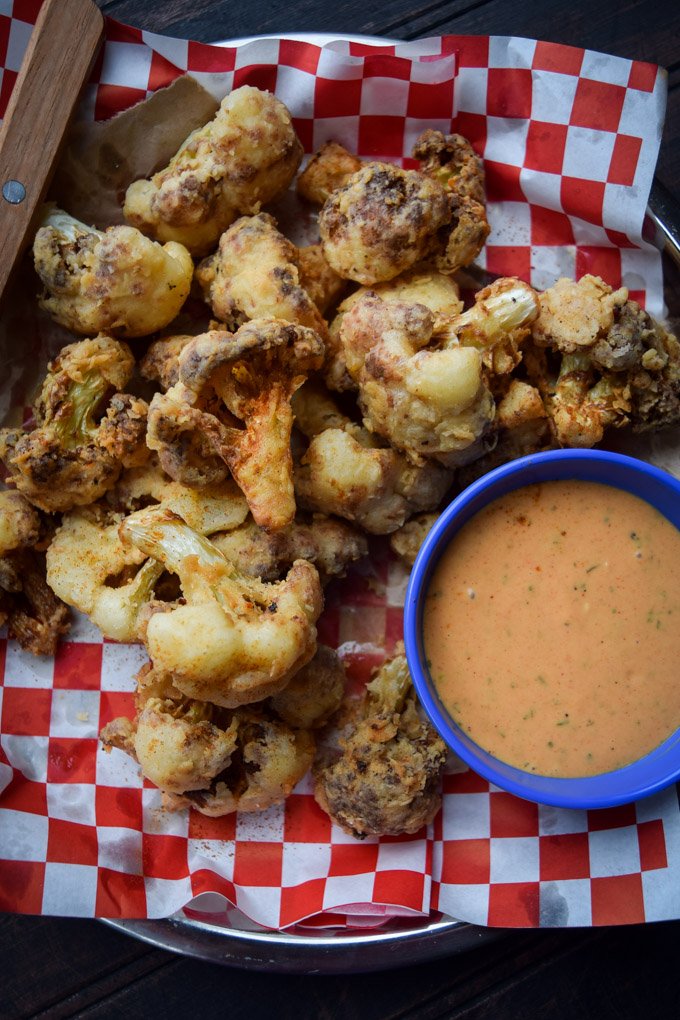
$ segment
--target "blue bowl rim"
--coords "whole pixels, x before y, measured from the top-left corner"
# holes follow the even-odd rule
[[[578,479],[579,464],[586,462],[604,467],[613,465],[620,470],[633,472],[656,482],[680,499],[680,480],[646,461],[612,451],[588,449],[561,449],[542,452],[515,459],[488,472],[465,489],[442,512],[423,542],[410,574],[404,608],[404,639],[406,656],[416,692],[427,715],[449,748],[477,773],[498,787],[526,800],[553,806],[577,809],[609,808],[638,800],[658,792],[680,779],[680,755],[676,754],[676,765],[664,772],[661,768],[656,779],[635,782],[635,774],[651,755],[662,757],[680,742],[680,727],[649,754],[618,770],[589,777],[556,778],[529,773],[500,761],[463,734],[441,704],[426,669],[420,664],[424,658],[421,636],[422,603],[432,572],[441,553],[456,533],[455,520],[481,495],[489,491],[489,496],[475,509],[474,514],[497,497],[497,485],[505,480],[517,478],[516,488],[552,478],[524,479],[531,469],[550,469],[551,465],[573,465]],[[605,792],[607,777],[631,778],[629,787],[614,794]],[[605,484],[616,484],[602,479],[592,478]],[[540,794],[532,785],[540,787]]]

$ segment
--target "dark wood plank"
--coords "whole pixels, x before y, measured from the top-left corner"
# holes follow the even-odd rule
[[[2,1001],[0,1005],[0,1016],[9,1018],[30,1016],[47,1009],[55,1019],[68,1014],[58,1008],[58,1004],[76,994],[80,996],[80,1008],[120,987],[121,983],[134,979],[174,959],[172,954],[154,950],[143,943],[129,938],[98,922],[91,920],[20,916],[0,914],[0,954],[2,961]]]

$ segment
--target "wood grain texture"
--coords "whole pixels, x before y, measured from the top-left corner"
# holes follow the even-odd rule
[[[103,17],[91,0],[48,0],[40,10],[0,132],[0,189],[7,181],[17,181],[25,190],[25,198],[14,205],[0,196],[0,297],[11,273],[26,244],[33,219],[46,191],[73,111],[82,87],[87,78],[103,34]]]

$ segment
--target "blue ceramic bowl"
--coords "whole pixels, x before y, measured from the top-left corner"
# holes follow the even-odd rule
[[[555,778],[527,772],[500,761],[475,743],[455,722],[441,703],[427,668],[423,640],[423,608],[431,577],[441,555],[458,530],[476,513],[493,500],[526,485],[554,480],[577,479],[607,484],[627,491],[647,501],[680,529],[680,482],[670,475],[640,460],[610,452],[590,450],[559,450],[524,457],[493,470],[471,485],[448,506],[428,535],[418,555],[412,571],[406,597],[404,623],[406,654],[416,690],[428,716],[448,746],[479,774],[497,786],[523,798],[545,804],[571,808],[603,808],[630,802],[657,792],[680,778],[680,728],[648,755],[618,770],[583,778]]]

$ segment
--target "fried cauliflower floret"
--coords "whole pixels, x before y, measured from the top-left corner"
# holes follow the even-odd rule
[[[309,663],[300,670],[280,693],[269,699],[270,706],[277,715],[291,727],[308,730],[324,727],[341,705],[345,690],[346,678],[343,664],[336,652],[328,646],[319,645],[316,653]]]
[[[457,316],[463,309],[463,303],[460,299],[458,285],[452,277],[439,273],[427,265],[417,265],[394,279],[386,282],[374,285],[370,290],[385,301],[400,302],[408,304],[421,304],[440,317]],[[347,371],[340,335],[343,320],[346,313],[363,298],[369,288],[360,287],[342,301],[331,324],[326,346],[327,353],[324,369],[324,378],[331,389],[339,391],[356,389],[356,385]]]
[[[297,191],[301,197],[317,205],[323,205],[330,195],[344,185],[350,176],[363,167],[363,161],[335,141],[327,141],[310,161],[297,180]]]
[[[139,180],[130,185],[125,198],[124,215],[132,225],[159,241],[177,241],[185,245],[194,256],[208,253],[225,229],[241,214],[258,214],[260,207],[288,188],[301,161],[303,150],[294,130],[289,112],[283,103],[271,94],[250,86],[242,86],[224,98],[214,120],[190,135],[167,166],[148,180]]]
[[[137,641],[164,571],[163,564],[120,539],[119,528],[122,519],[133,520],[135,516],[124,518],[121,512],[156,501],[160,511],[170,511],[180,515],[197,532],[206,535],[240,525],[247,515],[247,506],[239,490],[231,481],[197,491],[167,479],[157,467],[151,466],[126,472],[109,498],[118,512],[100,507],[75,510],[66,514],[47,551],[47,581],[56,595],[88,616],[107,638],[128,642]]]
[[[0,456],[9,471],[11,483],[35,505],[46,511],[65,511],[76,505],[85,505],[97,500],[115,483],[122,469],[143,462],[148,455],[145,441],[147,406],[143,400],[118,392],[132,376],[134,360],[127,345],[104,335],[66,346],[51,364],[34,409],[36,427],[29,433],[19,429],[0,429]]]
[[[10,490],[0,490],[0,557],[4,557],[10,551],[35,545],[39,538],[41,526],[40,517],[34,508],[21,493]]]
[[[304,730],[294,730],[262,709],[241,709],[235,712],[237,743],[231,766],[216,777],[208,789],[168,798],[168,806],[174,808],[191,807],[208,816],[218,817],[235,812],[259,812],[284,801],[311,766],[315,751],[315,742],[312,734]]]
[[[512,378],[507,390],[498,403],[494,429],[497,438],[496,445],[484,456],[460,469],[455,477],[461,489],[492,469],[517,458],[537,452],[553,445],[550,420],[538,389],[526,382]]]
[[[276,318],[310,327],[323,337],[327,335],[327,326],[317,306],[304,288],[299,265],[298,248],[278,231],[275,218],[267,214],[261,213],[255,216],[240,218],[221,236],[217,252],[202,261],[196,271],[196,279],[216,318],[230,330],[235,330],[249,319]]]
[[[371,534],[388,534],[400,527],[413,513],[438,505],[451,484],[452,474],[433,461],[419,466],[411,464],[404,456],[389,448],[384,448],[367,431],[356,426],[354,430],[330,429],[314,437],[295,472],[295,490],[299,505],[306,509],[335,515],[354,522]]]
[[[304,246],[297,249],[297,262],[300,275],[300,283],[323,315],[336,305],[347,288],[347,282],[338,275],[331,267],[324,256],[321,243]]]
[[[140,374],[147,380],[158,383],[162,390],[166,391],[179,381],[179,357],[182,351],[195,336],[188,334],[176,334],[161,337],[151,343],[148,348],[146,353],[139,363]]]
[[[144,776],[156,784],[163,793],[164,806],[172,810],[191,807],[206,815],[219,816],[237,811],[260,811],[284,799],[311,765],[315,746],[312,734],[291,728],[263,708],[229,710],[207,703],[184,698],[168,677],[152,667],[144,667],[138,678],[137,709],[135,719],[118,718],[106,725],[100,735],[105,747],[123,750],[137,760]]]
[[[438,505],[451,484],[452,474],[434,461],[415,466],[402,454],[384,444],[382,440],[342,414],[330,395],[315,384],[307,383],[293,399],[297,426],[311,441],[295,470],[295,490],[298,503],[305,509],[338,516],[354,522],[372,534],[387,534],[398,528],[415,512],[429,510]]]
[[[36,655],[51,655],[55,653],[59,638],[69,630],[70,623],[68,611],[46,584],[44,555],[33,548],[41,539],[42,524],[38,513],[20,492],[1,490],[0,495],[0,626],[7,622],[9,637],[17,640],[24,649]]]
[[[369,292],[345,314],[339,333],[348,373],[356,383],[365,427],[388,440],[418,465],[431,458],[450,468],[475,460],[484,450],[484,440],[494,418],[494,400],[487,383],[485,369],[497,365],[507,371],[519,360],[518,348],[538,310],[535,292],[521,281],[507,278],[480,292],[472,309],[451,318],[437,318],[425,305],[388,302]]]
[[[451,211],[451,226],[435,258],[436,268],[445,273],[454,273],[460,268],[470,265],[482,249],[490,231],[490,227],[486,217],[483,163],[467,140],[459,135],[446,135],[434,130],[427,130],[417,139],[413,152],[414,157],[421,162],[421,171],[445,186],[449,199]]]
[[[87,226],[59,209],[49,207],[34,240],[33,251],[35,269],[45,289],[38,303],[59,323],[75,333],[87,336],[101,332],[127,338],[144,336],[163,328],[176,317],[189,294],[193,273],[193,261],[185,247],[172,241],[161,246],[131,226],[112,226],[103,232]]]
[[[585,351],[562,356],[560,369],[554,389],[547,402],[548,409],[557,443],[567,447],[590,447],[602,441],[606,427],[621,427],[628,423],[631,406],[630,390],[625,377],[618,373],[603,373],[599,378],[590,358]]]
[[[319,215],[319,230],[325,257],[333,269],[342,277],[368,286],[397,276],[430,254],[437,245],[438,232],[449,223],[451,215],[447,193],[442,185],[417,171],[403,170],[390,164],[368,163],[351,176],[344,185],[329,195]]]
[[[533,341],[540,346],[547,347],[569,355],[582,348],[589,348],[614,325],[615,310],[624,304],[628,296],[626,288],[614,291],[598,277],[586,274],[577,283],[563,277],[553,286],[540,295],[540,311],[532,329]]]
[[[119,529],[123,541],[159,561],[165,568],[178,576],[182,591],[181,603],[164,612],[153,613],[148,620],[144,640],[155,667],[171,675],[176,686],[186,696],[231,708],[277,694],[300,668],[310,660],[316,651],[316,621],[324,604],[317,570],[303,559],[295,562],[284,581],[271,585],[244,575],[207,539],[188,527],[181,518],[169,511],[152,509],[135,514],[123,521]]]
[[[346,522],[317,514],[306,520],[298,516],[287,528],[271,533],[260,527],[251,518],[237,528],[212,536],[213,543],[242,573],[269,581],[277,579],[288,570],[295,560],[303,559],[313,564],[319,572],[323,584],[333,577],[344,576],[348,565],[368,555],[368,545],[365,536]]]
[[[390,548],[408,568],[412,567],[419,551],[427,535],[439,517],[439,513],[423,513],[416,515],[390,536]]]
[[[629,298],[626,287],[614,291],[598,277],[585,276],[577,282],[562,279],[541,296],[541,312],[531,331],[538,350],[528,366],[538,376],[557,441],[562,445],[590,446],[600,441],[608,427],[617,427],[630,423],[636,432],[678,424],[680,420],[680,345],[674,336]],[[551,368],[556,357],[560,359],[556,369]],[[546,351],[541,362],[540,349]]]
[[[446,747],[430,724],[421,719],[404,654],[398,654],[384,664],[370,683],[363,698],[346,704],[314,766],[315,798],[322,809],[347,832],[359,839],[371,836],[413,834],[432,821],[441,806],[440,779],[446,757]]]
[[[192,485],[215,479],[215,468],[226,464],[245,495],[256,523],[275,531],[291,523],[296,512],[290,444],[293,416],[290,399],[309,373],[322,365],[324,347],[321,338],[311,329],[275,319],[257,319],[243,325],[236,334],[214,330],[197,337],[183,349],[180,359],[180,382],[165,394],[156,394],[150,404],[148,446],[158,452],[162,468],[173,477]]]

